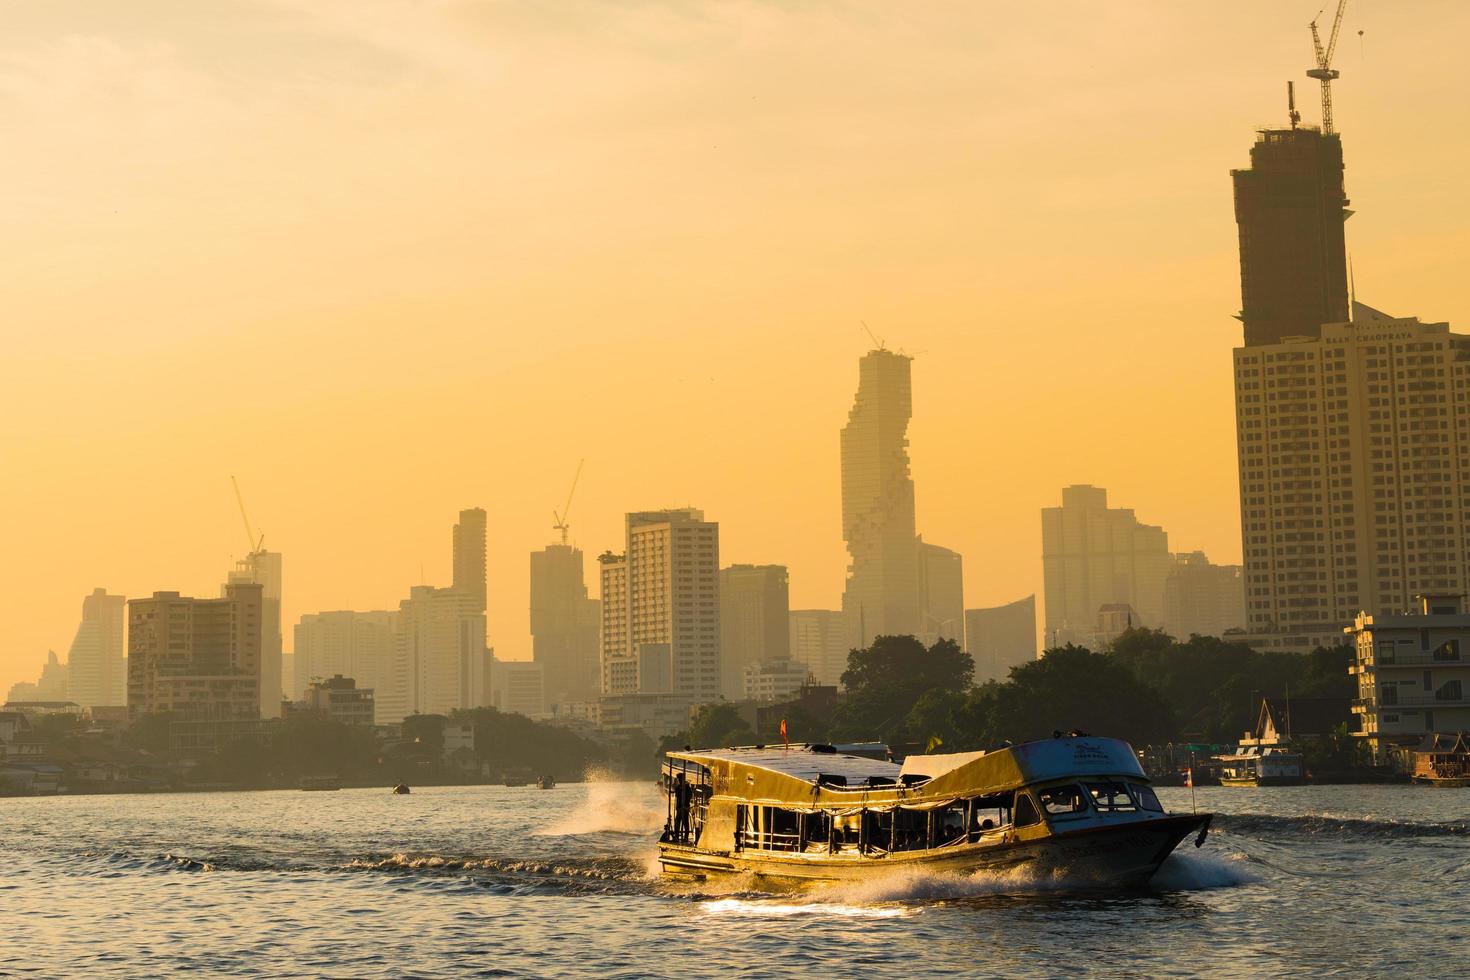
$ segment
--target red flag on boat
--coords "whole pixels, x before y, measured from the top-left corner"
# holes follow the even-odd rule
[[[781,736],[786,747],[789,749],[789,742],[787,722],[785,718],[783,718],[780,723],[779,730]]]
[[[1186,788],[1193,788],[1192,773],[1192,767],[1188,767],[1184,769],[1185,780],[1184,784]]]

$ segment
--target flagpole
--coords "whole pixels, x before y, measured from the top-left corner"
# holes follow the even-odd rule
[[[1191,749],[1191,766],[1189,772],[1189,782],[1191,790],[1192,811],[1197,815],[1197,803],[1195,789],[1195,780],[1193,775],[1195,766],[1195,751]]]

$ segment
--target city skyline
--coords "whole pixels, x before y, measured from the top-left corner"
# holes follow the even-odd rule
[[[893,347],[918,352],[911,440],[919,526],[967,557],[965,607],[998,605],[1041,585],[1034,513],[1063,486],[1089,481],[1220,563],[1240,562],[1229,350],[1240,342],[1229,170],[1243,168],[1254,128],[1285,125],[1284,84],[1308,61],[1301,12],[1260,4],[1226,23],[1196,13],[1112,11],[1098,28],[1140,74],[1081,60],[1107,93],[1150,92],[1197,55],[1174,51],[1176,35],[1202,37],[1209,52],[1252,47],[1203,92],[1208,128],[1178,100],[1119,108],[1092,96],[1027,95],[1020,55],[1047,41],[1055,18],[1023,15],[1000,28],[1017,52],[984,51],[1022,79],[1007,110],[981,98],[997,67],[946,44],[913,91],[862,79],[861,67],[886,63],[876,44],[885,15],[832,67],[801,77],[788,117],[753,114],[728,56],[715,57],[687,80],[722,99],[713,109],[718,133],[686,126],[674,138],[679,161],[718,164],[709,180],[729,191],[730,167],[787,147],[803,151],[815,201],[761,165],[738,204],[805,230],[770,261],[757,257],[770,239],[729,210],[715,209],[737,251],[711,246],[691,228],[617,212],[614,231],[631,236],[640,259],[694,275],[685,287],[631,277],[639,299],[580,256],[555,269],[588,285],[585,301],[558,296],[549,280],[496,293],[467,256],[431,264],[371,234],[334,267],[317,239],[288,256],[322,277],[320,292],[267,254],[291,225],[279,212],[248,221],[211,195],[281,177],[292,202],[326,185],[316,170],[290,178],[271,160],[239,163],[206,191],[177,193],[170,216],[190,230],[215,217],[238,236],[186,260],[150,209],[179,146],[107,127],[133,164],[62,202],[66,132],[43,126],[10,164],[17,223],[0,243],[17,279],[11,316],[33,328],[1,371],[15,404],[1,501],[19,520],[1,590],[11,628],[0,651],[0,685],[33,679],[47,649],[67,650],[79,600],[97,587],[131,597],[215,594],[221,568],[242,556],[228,474],[239,473],[253,516],[289,567],[282,623],[322,610],[394,608],[410,583],[450,579],[439,540],[444,516],[470,504],[491,510],[488,631],[500,657],[529,658],[524,555],[546,544],[571,461],[589,457],[572,536],[589,553],[617,538],[626,508],[695,502],[723,524],[722,563],[788,564],[794,608],[836,608],[843,582],[834,432],[848,406],[863,318]],[[1467,311],[1451,256],[1463,253],[1466,207],[1444,182],[1463,145],[1434,119],[1454,118],[1447,57],[1433,54],[1466,14],[1443,5],[1435,36],[1407,29],[1422,13],[1371,10],[1361,51],[1344,44],[1337,102],[1355,216],[1347,229],[1359,293],[1384,309],[1462,325]],[[32,11],[9,31],[0,113],[30,118],[124,76],[163,81],[121,89],[106,106],[122,126],[179,122],[230,147],[250,136],[249,106],[206,125],[207,108],[227,82],[191,59],[194,27],[159,20],[172,46],[97,24],[56,46],[38,40],[48,13]],[[408,111],[399,82],[417,68],[465,114],[471,94],[501,91],[463,62],[488,34],[369,37],[340,20],[306,25],[341,41],[342,89],[323,91],[325,128],[363,154],[374,146],[348,110]],[[834,127],[796,135],[826,105],[850,114],[875,93],[891,134],[866,137],[886,151],[915,136],[926,158],[871,162]],[[55,271],[69,253],[44,224],[110,245],[137,238],[139,256],[60,299]],[[619,187],[641,190],[643,204],[707,201],[700,188],[680,181],[663,194],[629,175],[654,145],[642,142],[615,155],[616,173],[570,180],[580,207]],[[453,238],[455,210],[438,198],[402,233],[483,258],[511,244],[471,230]],[[719,431],[723,452],[695,468],[640,451],[671,433],[681,439]],[[759,33],[759,19],[742,5],[709,26],[671,17],[678,36]],[[280,279],[270,299],[244,296],[204,260]],[[701,356],[671,374],[659,353],[694,322]],[[536,248],[562,244],[578,224],[568,209],[533,227]],[[699,291],[732,272],[752,288],[736,302],[705,304]],[[651,394],[621,402],[603,397],[603,379],[617,371]],[[240,56],[247,74],[266,70],[268,58],[247,23]],[[580,396],[573,414],[548,413],[550,380]],[[985,127],[1010,123],[1025,154],[985,143]],[[928,44],[957,25],[929,12],[911,26]],[[1097,41],[1080,27],[1062,30],[1061,47],[1081,52]],[[259,415],[246,420],[238,397],[212,408],[216,391],[245,392]],[[202,75],[195,104],[160,95]],[[769,40],[761,56],[794,67],[795,51]],[[855,168],[834,188],[816,179],[836,162]],[[1150,433],[1168,464],[1129,449]],[[653,74],[637,94],[670,111]],[[414,471],[394,468],[395,443],[413,447]],[[496,184],[474,218],[486,222],[505,191]],[[184,263],[161,278],[140,263],[166,258]],[[547,143],[531,141],[532,159],[565,162]],[[1040,109],[1062,114],[1066,128],[1026,120]],[[175,440],[197,449],[186,457],[155,452]],[[609,326],[605,309],[623,304],[635,312]],[[476,184],[456,171],[448,183],[465,196]],[[1066,150],[1083,166],[1035,161]],[[1064,290],[1053,284],[1060,261],[1073,263]],[[765,392],[797,393],[769,412]],[[295,130],[285,146],[323,147]],[[586,110],[562,88],[558,108]],[[783,266],[816,270],[798,284]],[[1060,239],[1080,219],[1087,234]],[[926,97],[946,77],[945,99]]]

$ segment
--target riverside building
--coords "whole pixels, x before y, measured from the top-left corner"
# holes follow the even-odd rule
[[[849,648],[843,614],[838,610],[805,609],[790,611],[790,640],[789,647],[792,659],[805,665],[808,672],[822,685],[838,685],[847,667]]]
[[[1352,710],[1359,718],[1359,730],[1353,734],[1371,746],[1376,762],[1389,762],[1395,750],[1414,748],[1430,733],[1470,731],[1470,620],[1463,595],[1416,595],[1413,608],[1397,615],[1358,615],[1346,631],[1355,647],[1355,660],[1349,671],[1357,677],[1358,695]]]

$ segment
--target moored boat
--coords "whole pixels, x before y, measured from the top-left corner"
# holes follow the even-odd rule
[[[1293,786],[1304,783],[1304,768],[1301,754],[1281,746],[1261,745],[1242,746],[1238,752],[1214,757],[1220,764],[1220,785],[1228,787]]]
[[[817,881],[854,879],[900,868],[939,872],[1021,871],[1029,876],[1058,877],[1078,886],[1127,886],[1145,884],[1182,839],[1194,833],[1202,845],[1211,814],[1166,814],[1130,746],[1116,739],[1066,736],[982,752],[910,756],[901,764],[838,753],[830,746],[757,747],[668,753],[661,781],[669,800],[668,821],[659,843],[659,860],[666,876],[702,878],[747,873],[759,880]]]
[[[1464,732],[1453,734],[1434,734],[1427,736],[1420,748],[1413,753],[1413,770],[1411,778],[1413,782],[1447,788],[1459,788],[1470,787],[1470,740]]]
[[[555,788],[556,784],[555,778],[550,773],[537,777],[537,789],[547,790]]]

